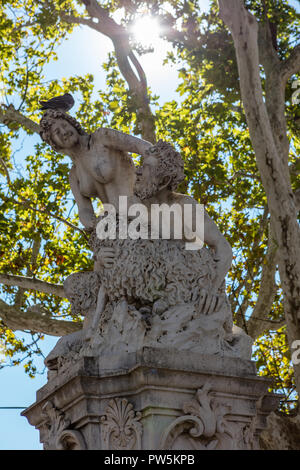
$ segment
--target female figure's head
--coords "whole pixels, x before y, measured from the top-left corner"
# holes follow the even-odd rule
[[[68,153],[68,151],[76,147],[80,140],[80,136],[87,136],[87,133],[82,128],[78,121],[69,115],[61,111],[48,109],[44,114],[40,122],[40,127],[41,129],[40,134],[41,138],[51,146],[55,151]]]

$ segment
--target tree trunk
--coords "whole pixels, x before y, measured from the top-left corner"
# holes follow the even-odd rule
[[[288,416],[278,415],[273,412],[267,417],[267,428],[261,434],[259,439],[260,441],[260,448],[263,450],[300,450],[300,417],[299,415],[292,417]]]
[[[258,46],[258,25],[256,20],[245,8],[242,0],[219,0],[220,15],[230,30],[234,41],[239,73],[241,94],[252,143],[255,152],[256,160],[266,194],[269,210],[271,215],[276,239],[278,246],[278,263],[281,282],[284,298],[284,306],[289,345],[292,346],[294,340],[300,339],[300,329],[299,325],[300,309],[300,231],[297,219],[296,203],[288,175],[287,162],[276,145],[277,138],[274,137],[270,120],[264,100],[260,76]],[[294,365],[296,387],[300,397],[300,365]],[[281,88],[278,93],[282,92]]]

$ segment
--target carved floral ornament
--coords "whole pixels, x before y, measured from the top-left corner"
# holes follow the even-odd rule
[[[43,441],[45,450],[86,450],[86,444],[82,435],[78,430],[68,429],[71,423],[70,420],[65,417],[65,413],[56,408],[51,401],[45,403],[42,409],[42,415],[46,420],[43,431]]]
[[[235,442],[233,433],[228,422],[225,417],[230,411],[230,407],[216,401],[211,394],[211,384],[208,382],[201,388],[197,390],[196,397],[183,405],[183,411],[186,415],[179,417],[172,422],[164,432],[161,441],[161,449],[169,450],[176,449],[219,450],[233,450]]]
[[[101,436],[104,450],[140,450],[141,448],[142,424],[140,423],[141,413],[133,411],[133,405],[124,398],[115,398],[110,400],[105,410],[105,415],[101,417],[100,421],[101,423]]]

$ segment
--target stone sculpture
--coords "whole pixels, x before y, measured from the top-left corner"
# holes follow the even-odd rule
[[[251,352],[251,340],[239,329],[233,326],[230,308],[224,289],[224,279],[231,263],[232,252],[230,246],[208,214],[204,210],[204,243],[208,246],[196,251],[185,250],[184,235],[181,240],[118,240],[99,240],[96,232],[97,220],[92,206],[91,197],[97,197],[104,203],[113,204],[118,215],[120,196],[127,197],[129,206],[141,201],[149,210],[152,204],[183,205],[196,206],[197,202],[189,196],[173,192],[184,178],[183,163],[180,154],[170,145],[160,140],[156,145],[111,129],[99,129],[91,135],[87,134],[76,120],[60,110],[48,109],[41,120],[41,137],[55,149],[70,156],[74,164],[70,173],[70,185],[78,207],[80,222],[91,232],[90,245],[94,253],[95,265],[94,272],[75,273],[66,279],[64,286],[74,312],[85,315],[84,329],[62,338],[46,360],[47,366],[53,370],[82,354],[107,354],[132,351],[144,346],[160,346],[221,354],[241,355],[248,358]],[[139,153],[143,158],[143,164],[136,169],[127,152]],[[189,222],[190,230],[195,222],[194,214]]]
[[[105,410],[105,414],[100,418],[103,444],[105,449],[109,450],[141,450],[141,446],[142,424],[140,423],[141,417],[141,413],[136,413],[133,409],[133,405],[126,399],[115,398],[117,399],[110,400]]]
[[[57,409],[52,402],[48,401],[44,405],[42,411],[42,415],[44,422],[42,433],[45,450],[86,450],[86,445],[84,439],[80,432],[76,430],[70,429],[70,420],[66,418],[64,413]]]
[[[90,135],[85,132],[77,121],[69,115],[59,110],[48,109],[44,114],[40,123],[41,130],[40,134],[43,140],[50,144],[54,150],[68,155],[72,160],[73,165],[70,172],[70,186],[78,207],[79,218],[85,229],[93,229],[95,222],[95,215],[91,201],[91,197],[97,197],[104,203],[109,203],[118,208],[120,194],[121,195],[130,197],[133,193],[135,177],[135,170],[133,162],[127,152],[137,153],[143,156],[145,151],[153,145],[148,142],[112,129],[101,128]]]
[[[225,416],[230,413],[231,409],[228,405],[217,402],[210,394],[211,384],[206,382],[203,387],[197,390],[196,397],[183,404],[183,415],[175,419],[164,431],[161,441],[161,449],[167,450],[184,449],[189,449],[190,445],[189,441],[193,441],[193,448],[199,450],[233,450],[236,445],[235,436],[231,425],[226,420]]]
[[[48,382],[37,394],[37,402],[22,413],[39,431],[45,449],[107,449],[111,450],[166,449],[178,450],[211,449],[257,449],[259,434],[266,426],[266,416],[278,405],[278,398],[266,393],[270,384],[268,379],[256,376],[255,364],[250,361],[252,340],[240,329],[233,326],[231,310],[226,294],[224,280],[231,262],[231,248],[213,221],[204,212],[204,235],[194,213],[184,219],[179,238],[176,223],[181,220],[183,206],[196,207],[196,202],[188,196],[176,193],[177,186],[184,177],[182,159],[172,146],[162,141],[153,144],[110,129],[99,129],[89,136],[75,120],[61,109],[47,109],[41,121],[41,137],[55,149],[70,156],[73,162],[70,177],[71,188],[78,206],[80,220],[90,235],[89,241],[95,262],[93,271],[72,273],[64,282],[64,289],[73,311],[86,317],[81,331],[62,337],[45,360],[49,370]],[[105,211],[96,218],[90,197],[97,197],[105,204],[111,204],[115,212],[116,239],[101,236],[100,228],[109,220]],[[155,204],[169,208],[175,207],[169,237],[164,236],[164,225],[145,216]],[[123,224],[128,222],[137,224],[143,237],[123,237]],[[140,207],[140,217],[132,220],[132,213],[122,213],[121,197],[128,201],[128,208]],[[198,248],[203,239],[205,245],[200,249],[188,250],[186,244],[192,231]],[[143,158],[142,165],[136,169],[127,151],[140,154]]]

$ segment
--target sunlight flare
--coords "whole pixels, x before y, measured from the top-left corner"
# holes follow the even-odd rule
[[[159,39],[160,29],[158,22],[155,19],[148,16],[143,16],[136,20],[131,29],[131,30],[136,41],[140,43],[144,46],[154,45]]]

